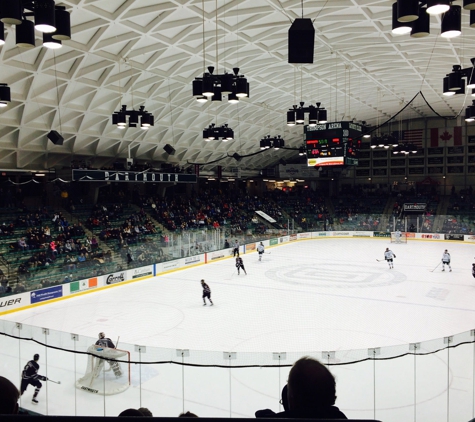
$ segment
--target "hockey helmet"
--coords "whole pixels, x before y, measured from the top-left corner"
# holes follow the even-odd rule
[[[99,338],[100,339],[101,339],[105,338],[105,333],[104,332],[100,332],[98,336]]]
[[[34,354],[34,361],[38,361],[40,357],[39,354]]]

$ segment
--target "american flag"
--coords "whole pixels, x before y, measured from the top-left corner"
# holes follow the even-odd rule
[[[406,143],[411,143],[417,146],[418,147],[422,148],[423,139],[424,135],[424,129],[414,129],[410,130],[400,131],[393,132],[393,136],[394,136],[401,142]]]

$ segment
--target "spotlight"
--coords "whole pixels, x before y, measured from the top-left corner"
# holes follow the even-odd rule
[[[43,33],[43,46],[50,49],[58,49],[62,47],[62,41],[59,39],[55,39],[53,38],[53,34],[49,33]]]
[[[400,22],[411,22],[417,20],[419,16],[418,14],[419,4],[419,0],[397,0],[397,20]]]
[[[54,0],[36,0],[34,8],[35,28],[39,31],[45,33],[52,33],[56,31],[55,20],[55,4]]]
[[[446,13],[450,8],[450,0],[428,0],[427,3],[427,13],[431,15],[438,15],[444,13]]]
[[[0,2],[0,18],[1,22],[12,25],[20,25],[22,22],[22,13],[23,9],[22,7],[21,0],[9,0]]]
[[[461,34],[461,6],[452,5],[448,11],[443,15],[441,25],[441,37],[448,38],[453,38]]]
[[[11,102],[11,98],[10,87],[7,86],[7,84],[0,84],[0,107],[5,107]]]
[[[420,7],[419,10],[419,17],[413,24],[410,36],[414,38],[421,38],[430,35],[430,16],[427,12],[427,9]]]
[[[410,23],[406,22],[402,22],[398,21],[398,4],[397,2],[392,4],[392,33],[396,35],[401,35],[409,33],[412,29],[412,27]]]
[[[16,26],[16,46],[24,48],[31,48],[35,47],[35,40],[34,23],[31,21],[25,19],[21,21],[21,24]]]

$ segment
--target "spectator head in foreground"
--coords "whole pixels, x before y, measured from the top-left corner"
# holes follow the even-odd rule
[[[288,384],[288,404],[290,413],[298,417],[316,417],[339,418],[346,419],[345,415],[334,406],[336,398],[335,378],[325,366],[317,360],[310,357],[304,357],[295,362],[289,373]]]
[[[130,408],[123,411],[118,415],[119,417],[126,416],[139,416],[143,417],[144,415],[143,413],[136,409]]]
[[[177,417],[194,417],[192,418],[197,417],[195,418],[199,417],[195,414],[189,411],[188,411],[184,413],[182,413]]]
[[[5,415],[14,414],[18,414],[18,401],[20,394],[18,389],[11,381],[4,377],[0,376],[0,392],[1,390],[0,399],[0,414]]]

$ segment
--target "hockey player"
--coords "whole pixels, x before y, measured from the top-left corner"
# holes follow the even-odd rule
[[[401,243],[401,238],[402,234],[400,230],[397,230],[395,233],[395,239],[396,243]]]
[[[20,392],[22,396],[30,384],[34,386],[35,388],[34,394],[32,399],[32,403],[38,404],[37,396],[40,391],[42,387],[42,383],[39,381],[46,381],[49,379],[46,377],[38,374],[39,366],[38,361],[40,357],[39,354],[35,354],[32,360],[28,361],[24,368],[22,372],[21,388]]]
[[[105,348],[115,349],[116,347],[110,338],[106,338],[104,332],[100,332],[98,336],[99,338],[95,343],[97,352],[101,352]],[[122,376],[122,371],[119,362],[107,360],[116,377]],[[101,362],[96,369],[96,372],[99,373],[102,369],[105,359],[101,359]]]
[[[388,248],[386,248],[386,250],[384,253],[384,257],[385,259],[388,263],[390,269],[393,269],[393,258],[396,258],[396,255]]]
[[[204,278],[203,280],[202,278],[201,283],[203,290],[203,297],[202,295],[203,301],[203,306],[206,306],[206,300],[205,300],[207,297],[210,303],[210,306],[213,306],[213,303],[211,299],[211,292],[210,287],[206,284]]]
[[[247,276],[247,273],[244,267],[243,260],[238,256],[236,259],[236,265],[235,263],[237,270],[239,276],[240,272],[240,269],[242,269]]]
[[[473,263],[472,266],[472,275],[475,279],[475,263]]]
[[[237,257],[239,257],[239,243],[237,239],[236,239],[234,244],[233,245],[233,256],[234,258],[237,254]]]
[[[98,336],[99,338],[96,342],[95,344],[103,348],[105,347],[108,348],[113,348],[115,349],[116,347],[110,338],[106,338],[104,332],[100,332]]]
[[[452,269],[450,265],[450,254],[449,254],[447,249],[446,249],[443,254],[442,257],[442,271],[445,271],[445,265],[447,265],[451,273]]]
[[[260,262],[265,249],[263,244],[261,241],[260,243],[257,247],[257,249],[259,257],[259,260]]]

